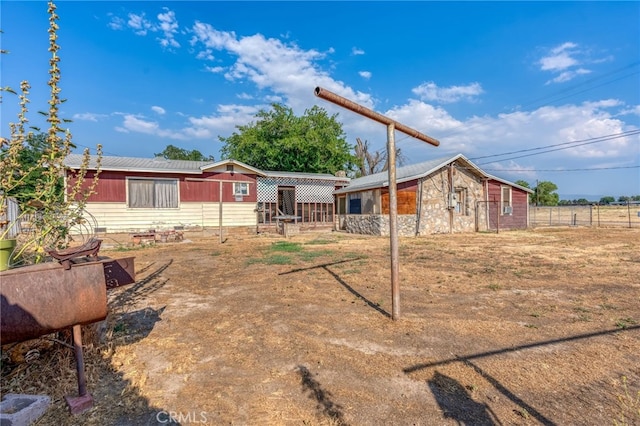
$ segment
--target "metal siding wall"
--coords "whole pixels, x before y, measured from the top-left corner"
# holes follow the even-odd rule
[[[107,228],[107,232],[125,232],[167,228],[171,229],[175,226],[188,226],[211,227],[219,226],[219,204],[215,202],[209,203],[182,203],[178,209],[128,209],[124,203],[87,203],[86,210],[97,220],[97,226]],[[233,203],[223,203],[223,226],[255,226],[257,221],[254,203]]]

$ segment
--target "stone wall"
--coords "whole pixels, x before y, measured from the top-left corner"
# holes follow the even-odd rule
[[[451,169],[452,180],[449,175],[450,171],[449,167],[443,167],[432,174],[418,181],[416,214],[398,215],[398,235],[403,236],[428,235],[438,233],[456,233],[481,231],[487,229],[487,220],[484,181],[474,169],[468,169],[465,164],[456,165]],[[371,235],[389,235],[389,215],[371,214],[360,215],[341,215],[339,229],[352,233]],[[459,199],[452,208],[448,205],[451,192],[456,193]]]
[[[476,224],[481,225],[486,224],[486,212],[482,203],[478,209],[478,202],[484,201],[484,193],[483,180],[465,168],[454,168],[453,183],[453,188],[451,188],[448,168],[445,167],[426,177],[420,182],[421,188],[421,196],[419,206],[421,213],[418,227],[420,235],[455,232],[475,232]],[[449,195],[453,190],[464,192],[464,198],[459,211],[449,208]]]
[[[389,219],[388,215],[346,215],[344,218],[344,224],[343,228],[346,232],[366,235],[389,236]],[[398,215],[398,236],[416,236],[416,215]]]

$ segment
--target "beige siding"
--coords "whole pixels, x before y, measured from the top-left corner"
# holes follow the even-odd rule
[[[95,219],[97,226],[106,228],[108,232],[128,232],[152,229],[170,229],[175,226],[196,227],[219,227],[219,203],[182,203],[178,209],[128,209],[124,203],[88,203],[86,209]],[[257,222],[254,203],[222,203],[222,225],[226,227],[247,226],[255,226]]]

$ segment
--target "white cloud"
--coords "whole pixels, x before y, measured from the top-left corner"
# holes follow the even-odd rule
[[[112,14],[109,14],[110,20],[107,24],[107,26],[113,30],[120,30],[124,29],[125,23],[124,19],[121,18]]]
[[[163,33],[164,37],[159,38],[160,43],[164,47],[168,47],[179,48],[180,44],[175,40],[175,35],[178,29],[178,23],[175,17],[175,13],[164,6],[163,10],[166,12],[156,15],[160,23],[159,28]]]
[[[153,106],[152,105],[151,110],[160,115],[164,115],[166,112],[167,111],[163,108],[159,106]]]
[[[413,93],[419,96],[421,100],[428,101],[432,101],[440,103],[450,103],[457,102],[461,100],[466,100],[471,101],[484,92],[480,84],[476,82],[463,86],[439,87],[435,82],[427,82],[411,90]]]
[[[352,49],[352,55],[356,56],[357,55],[364,55],[365,53],[365,51],[361,49],[354,47]]]
[[[239,99],[248,100],[253,99],[253,96],[250,95],[244,92],[243,92],[236,95]]]
[[[371,78],[372,74],[371,72],[367,71],[360,71],[358,74],[363,78],[368,80],[369,79]]]
[[[578,64],[578,61],[572,57],[576,52],[577,44],[570,42],[566,42],[551,49],[548,55],[541,58],[539,62],[543,71],[561,71]]]
[[[145,36],[150,32],[156,33],[160,32],[163,35],[157,38],[161,46],[168,49],[179,48],[180,44],[175,37],[178,32],[179,25],[174,12],[164,6],[163,11],[157,15],[157,22],[153,22],[146,18],[145,13],[138,14],[129,12],[126,24],[136,35]],[[124,19],[117,17],[112,17],[108,26],[114,30],[123,28],[124,24]]]
[[[591,73],[592,71],[584,66],[587,64],[594,64],[611,61],[614,58],[610,55],[600,58],[592,58],[589,49],[581,48],[577,43],[571,42],[565,42],[551,49],[537,62],[541,71],[550,72],[556,75],[545,84],[568,82],[579,76]]]
[[[280,103],[283,101],[282,97],[275,95],[270,95],[265,97],[265,100],[270,103]]]
[[[77,113],[72,116],[73,121],[74,120],[78,120],[87,121],[98,122],[100,118],[101,119],[109,116],[105,114],[87,113]]]
[[[578,68],[580,69],[569,71],[564,71],[554,78],[548,81],[546,84],[555,83],[559,83],[569,81],[577,76],[591,73],[591,71],[583,68]]]
[[[640,105],[637,105],[633,106],[626,108],[619,112],[619,115],[636,115],[640,117]]]
[[[128,27],[132,28],[137,35],[145,36],[149,30],[153,30],[153,26],[150,21],[147,20],[144,13],[140,14],[129,13],[128,17],[129,19],[127,22]]]
[[[262,90],[269,90],[284,100],[294,111],[301,112],[312,102],[316,102],[313,93],[314,86],[320,86],[362,104],[371,106],[373,101],[370,95],[354,91],[343,83],[333,79],[315,63],[327,55],[316,50],[303,50],[294,44],[256,34],[251,36],[239,37],[233,32],[219,31],[207,23],[196,22],[191,30],[194,35],[190,43],[195,46],[201,44],[206,48],[226,52],[234,61],[226,70],[225,78],[230,81],[249,80]]]
[[[212,50],[210,49],[206,49],[201,51],[196,55],[196,59],[207,60],[211,61],[215,59],[212,53]]]
[[[207,66],[206,65],[205,70],[212,73],[221,73],[225,71],[225,68],[220,66],[213,67]]]
[[[127,133],[134,132],[157,136],[162,138],[166,138],[179,140],[183,140],[187,139],[187,135],[183,132],[178,132],[161,128],[157,122],[149,121],[139,118],[132,114],[125,114],[122,126],[116,127],[116,130],[120,132]]]
[[[185,133],[192,137],[203,138],[212,138],[222,134],[229,134],[233,132],[237,125],[244,125],[254,120],[254,116],[261,108],[268,109],[267,105],[255,106],[250,106],[230,104],[228,105],[219,105],[216,113],[208,116],[194,117],[189,118],[190,127],[183,129]]]

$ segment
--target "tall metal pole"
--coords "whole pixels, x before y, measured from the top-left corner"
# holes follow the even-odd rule
[[[387,152],[389,164],[388,170],[389,190],[389,217],[391,264],[392,298],[392,320],[398,320],[400,315],[399,300],[399,252],[397,223],[397,193],[396,170],[396,153],[394,133],[397,130],[434,146],[439,146],[439,141],[405,125],[320,87],[316,87],[314,91],[316,96],[336,104],[387,126]]]
[[[395,131],[395,124],[391,123],[387,125],[387,153],[388,157],[389,205],[389,220],[390,240],[391,262],[392,311],[392,320],[399,320],[400,312],[399,302],[400,298],[399,287],[399,253],[398,230],[397,195],[396,172],[396,156],[395,139],[394,135]]]

